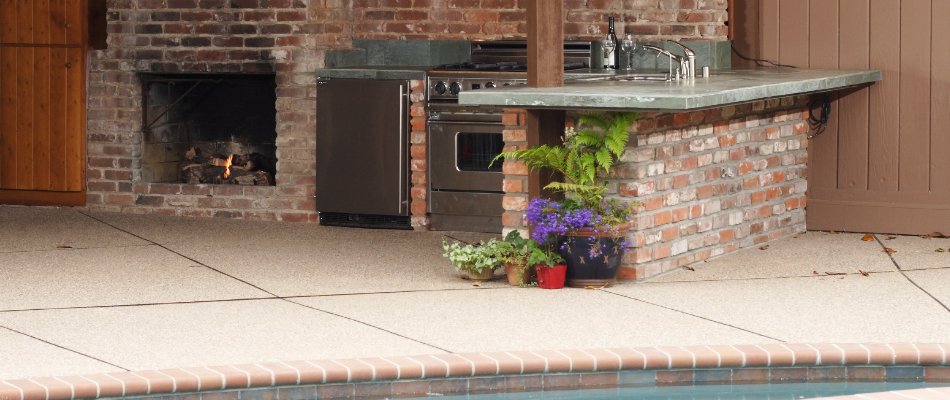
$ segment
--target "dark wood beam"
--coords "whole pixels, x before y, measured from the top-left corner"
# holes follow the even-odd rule
[[[558,0],[528,0],[527,10],[528,30],[528,87],[563,87],[564,78],[563,63],[563,2]],[[526,122],[527,145],[531,147],[543,144],[558,144],[563,133],[565,113],[561,110],[528,110]],[[528,177],[528,192],[530,197],[557,197],[558,194],[542,192],[542,188],[553,179],[562,179],[552,176],[550,171],[531,171]]]
[[[563,2],[558,0],[529,0],[527,5],[528,41],[528,87],[558,87],[563,85],[564,78],[563,65]]]

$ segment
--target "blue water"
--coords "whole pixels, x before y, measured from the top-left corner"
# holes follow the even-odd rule
[[[836,383],[801,383],[779,384],[679,386],[659,387],[637,387],[531,392],[458,395],[443,395],[434,393],[427,397],[420,397],[414,399],[475,400],[525,400],[532,399],[555,400],[603,400],[622,399],[655,400],[791,400],[887,391],[917,389],[927,387],[950,386],[950,384],[888,382],[838,382]]]

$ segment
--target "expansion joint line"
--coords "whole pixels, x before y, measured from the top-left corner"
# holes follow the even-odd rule
[[[741,327],[688,312],[654,303],[619,293],[613,292],[607,289],[603,289],[601,291],[614,295],[636,301],[653,306],[679,313],[704,320],[710,322],[746,332],[755,335],[782,343],[787,343],[787,341],[773,337]]]
[[[80,211],[79,213],[87,217],[110,227],[156,246],[179,256],[201,266],[209,269],[215,272],[240,282],[268,294],[274,298],[280,298],[280,296],[263,288],[213,267],[195,259],[170,248],[162,244],[112,224],[96,217]]]
[[[901,267],[894,257],[892,253],[887,250],[887,246],[880,239],[876,233],[873,236],[882,249],[888,256],[895,267],[907,281],[916,287],[922,292],[932,299],[947,311],[950,312],[950,307],[944,303],[916,282],[908,275],[906,270],[902,269]]]
[[[0,325],[0,328],[16,334],[24,336],[44,343],[57,348],[97,361],[128,372],[132,370],[116,364],[88,354],[54,343],[50,341],[24,332],[2,325]]]

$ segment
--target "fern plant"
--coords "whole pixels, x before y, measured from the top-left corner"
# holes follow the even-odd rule
[[[527,167],[533,170],[544,168],[559,172],[564,176],[565,181],[548,183],[545,189],[572,194],[577,201],[588,204],[600,204],[606,194],[607,189],[602,174],[607,174],[624,152],[628,141],[628,127],[636,121],[637,113],[625,113],[586,114],[579,117],[577,125],[579,130],[567,129],[561,146],[542,145],[526,149],[513,150],[499,154],[493,162],[503,159],[514,159],[523,161]]]

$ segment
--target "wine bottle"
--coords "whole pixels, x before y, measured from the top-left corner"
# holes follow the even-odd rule
[[[619,67],[619,49],[620,44],[616,34],[615,23],[615,16],[608,16],[608,29],[607,40],[612,41],[614,51],[612,52],[610,62],[610,68],[615,69]]]

